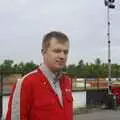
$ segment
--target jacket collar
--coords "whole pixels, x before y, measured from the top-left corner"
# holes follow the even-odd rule
[[[39,68],[40,68],[40,69],[45,75],[48,79],[49,80],[54,81],[55,79],[57,83],[57,79],[58,80],[61,78],[62,74],[62,72],[56,73],[56,74],[51,71],[45,64],[41,64]]]

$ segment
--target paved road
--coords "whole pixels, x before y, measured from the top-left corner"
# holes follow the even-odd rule
[[[82,114],[74,116],[74,120],[120,120],[120,110],[103,110],[101,111],[91,112],[87,114]]]

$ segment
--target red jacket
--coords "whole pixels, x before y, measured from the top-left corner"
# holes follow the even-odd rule
[[[16,110],[16,114],[18,114],[17,119],[15,120],[73,120],[73,101],[71,89],[71,79],[67,76],[63,75],[60,79],[60,86],[62,91],[63,99],[63,105],[62,107],[60,103],[58,97],[52,88],[50,84],[47,79],[41,71],[40,69],[37,69],[36,72],[33,72],[24,77],[23,80],[21,87],[20,96],[20,118],[18,113]],[[15,87],[13,91],[13,93],[9,101],[8,111],[7,113],[6,120],[14,120],[10,118],[12,113],[11,111],[13,98],[15,91],[15,89],[18,87]]]

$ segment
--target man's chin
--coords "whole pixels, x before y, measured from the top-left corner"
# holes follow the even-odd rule
[[[54,69],[56,69],[56,71],[60,71],[65,67],[63,66],[58,66]]]

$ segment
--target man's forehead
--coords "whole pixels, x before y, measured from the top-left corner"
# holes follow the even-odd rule
[[[59,43],[59,42],[54,41],[52,42],[51,43],[48,48],[49,49],[56,50],[60,50],[69,51],[69,43],[67,42],[63,43]]]
[[[52,46],[50,47],[57,48],[69,48],[69,43],[67,42],[62,43],[57,41],[52,41],[54,42],[51,42],[49,47]]]
[[[60,44],[58,43],[64,44],[69,43],[69,41],[64,39],[58,39],[54,37],[52,37],[50,41],[50,43],[56,43]]]

